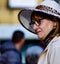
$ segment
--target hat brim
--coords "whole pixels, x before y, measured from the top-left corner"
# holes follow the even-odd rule
[[[18,19],[22,26],[29,31],[35,34],[36,34],[34,30],[33,29],[29,24],[31,21],[31,15],[33,11],[37,11],[41,12],[54,16],[58,18],[60,18],[59,16],[55,14],[50,12],[50,11],[41,10],[35,9],[26,9],[21,11],[20,11],[18,15]]]

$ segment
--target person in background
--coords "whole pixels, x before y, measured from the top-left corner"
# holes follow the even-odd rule
[[[2,56],[1,54],[2,57],[0,59],[0,64],[22,64],[22,59],[20,51],[25,41],[24,37],[24,33],[22,31],[18,30],[16,30],[13,34],[11,41],[3,43],[1,47],[1,52]]]
[[[41,55],[38,61],[38,64],[60,64],[60,5],[56,2],[53,0],[44,0],[42,3],[35,8],[29,9],[31,8],[24,10],[23,10],[19,13],[18,18],[22,25],[25,25],[23,26],[31,32],[35,34],[37,34],[37,36],[38,36],[40,40],[44,41],[45,45],[46,43],[47,45],[45,49]]]
[[[26,64],[37,64],[39,57],[42,53],[43,52],[43,48],[41,46],[35,45],[34,46],[28,47],[25,54],[26,62]]]

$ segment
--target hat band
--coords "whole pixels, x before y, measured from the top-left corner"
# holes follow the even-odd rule
[[[37,6],[36,9],[44,10],[48,12],[49,11],[52,13],[60,15],[59,11],[58,13],[57,10],[54,9],[50,7],[42,5],[39,6]]]

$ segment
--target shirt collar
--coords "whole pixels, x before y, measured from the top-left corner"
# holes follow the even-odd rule
[[[50,42],[45,49],[44,52],[48,50],[52,43],[58,41],[56,40],[60,39],[60,36],[55,36]]]

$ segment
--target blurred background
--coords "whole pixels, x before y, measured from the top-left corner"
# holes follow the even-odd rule
[[[21,26],[21,25],[18,20],[18,16],[19,10],[20,12],[23,8],[34,7],[41,3],[43,0],[0,0],[0,43],[4,43],[6,41],[10,40],[13,32],[16,30],[22,30],[24,32],[26,41],[25,45],[22,49],[21,51],[23,60],[21,61],[24,63],[26,63],[25,58],[25,51],[30,47],[36,45],[40,46],[42,47],[40,48],[44,48],[44,44],[41,43],[39,39],[38,41],[38,37],[34,34],[31,33]],[[59,3],[60,3],[60,0],[55,0]],[[43,49],[41,49],[41,50],[42,50]]]

